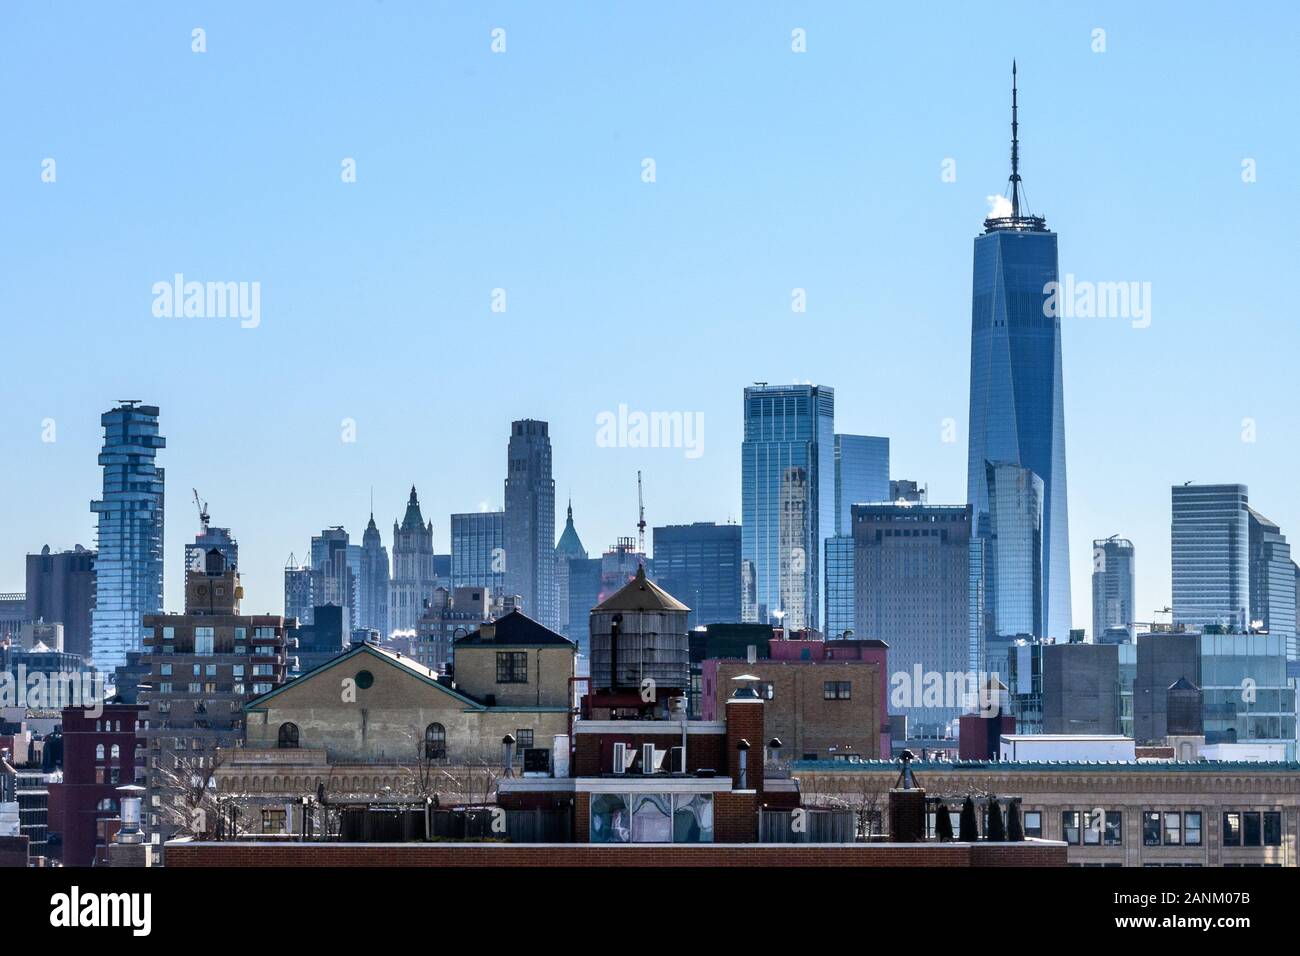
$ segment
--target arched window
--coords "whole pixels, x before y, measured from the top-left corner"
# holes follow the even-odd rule
[[[111,760],[116,762],[120,760],[120,746],[116,744],[111,746],[110,756]]]
[[[278,733],[278,747],[281,749],[294,749],[299,747],[299,729],[297,725],[291,722],[287,722],[280,725]]]
[[[96,746],[95,757],[96,760],[103,760],[105,757],[105,748],[103,744],[99,744]]]
[[[446,737],[444,725],[435,722],[428,725],[425,731],[425,759],[431,760],[438,759],[446,759]]]

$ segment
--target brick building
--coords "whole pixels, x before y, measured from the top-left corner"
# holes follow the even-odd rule
[[[70,707],[63,710],[63,780],[61,785],[62,809],[51,821],[51,827],[61,829],[63,862],[69,866],[90,866],[96,861],[98,849],[106,845],[105,821],[117,817],[120,809],[117,788],[127,784],[143,784],[145,780],[145,741],[141,733],[144,707],[137,705],[111,703],[103,706],[103,713],[93,717],[83,708]]]
[[[144,615],[144,661],[149,668],[148,687],[139,698],[147,706],[145,735],[149,762],[148,793],[142,822],[157,844],[181,828],[193,832],[208,825],[206,818],[193,813],[201,799],[194,782],[209,780],[218,763],[218,750],[235,745],[243,736],[243,705],[253,697],[270,691],[287,681],[290,666],[285,618],[277,615],[240,615],[242,591],[237,570],[226,567],[224,555],[216,548],[207,552],[205,570],[186,572],[185,614]]]
[[[772,640],[768,644],[768,656],[753,661],[720,659],[703,661],[701,679],[702,716],[707,720],[717,718],[741,676],[755,677],[758,691],[765,701],[768,733],[784,742],[784,754],[791,759],[876,759],[889,756],[887,644],[876,640]]]

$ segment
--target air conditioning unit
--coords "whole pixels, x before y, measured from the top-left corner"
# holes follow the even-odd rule
[[[643,743],[642,750],[641,766],[643,774],[653,774],[657,768],[655,764],[655,748],[653,743]]]
[[[628,756],[629,748],[625,743],[619,742],[614,743],[613,758],[613,773],[618,774],[624,774],[630,761]]]
[[[669,768],[671,773],[676,774],[681,774],[685,773],[685,747],[681,746],[675,746],[670,749],[670,757]]]

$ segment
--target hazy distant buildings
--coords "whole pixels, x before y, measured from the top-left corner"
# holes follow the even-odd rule
[[[1226,625],[1240,631],[1247,626],[1250,601],[1249,554],[1249,515],[1247,486],[1239,484],[1195,485],[1191,483],[1172,487],[1172,526],[1171,530],[1173,623],[1199,628],[1208,625]]]
[[[819,628],[821,620],[820,595],[821,558],[824,540],[834,533],[836,519],[834,446],[834,390],[828,386],[759,384],[744,389],[744,439],[742,445],[742,582],[752,581],[753,600],[743,602],[746,619],[767,623],[801,621],[805,627]]]
[[[573,560],[585,560],[588,556],[574,525],[572,503],[570,499],[567,509],[566,525],[554,550],[554,586],[556,597],[556,612],[559,619],[558,633],[571,640],[577,640],[571,633],[572,625],[570,610],[569,563]],[[585,618],[581,623],[585,627]]]
[[[1295,565],[1292,560],[1289,544],[1277,525],[1253,509],[1248,509],[1250,609],[1250,621],[1284,640],[1288,658],[1295,661],[1297,654]]]
[[[347,532],[340,525],[325,530],[311,539],[311,586],[313,605],[335,605],[345,608],[345,618],[350,628],[357,626],[357,576]]]
[[[855,503],[878,503],[888,501],[890,490],[889,466],[890,446],[888,437],[835,434],[834,439],[835,494],[835,516],[834,535],[851,535],[851,505]]]
[[[1132,542],[1117,536],[1093,541],[1092,605],[1092,641],[1099,642],[1106,640],[1108,629],[1125,628],[1130,642],[1135,638],[1135,550]]]
[[[405,513],[401,523],[394,522],[392,555],[393,565],[392,576],[389,583],[389,607],[388,624],[389,632],[413,632],[423,611],[425,601],[432,599],[434,590],[437,585],[434,565],[433,532],[432,522],[425,522],[422,516],[416,489],[412,486]]]
[[[25,616],[27,620],[63,624],[64,650],[87,659],[91,657],[91,620],[96,598],[95,552],[78,545],[71,551],[54,552],[46,545],[39,554],[26,555]]]
[[[904,694],[906,705],[890,711],[906,714],[919,729],[940,730],[944,724],[957,717],[966,701],[945,695],[937,704],[926,700],[921,685],[926,674],[940,674],[941,687],[948,687],[948,676],[967,673],[971,623],[969,605],[972,508],[965,506],[872,504],[852,507],[855,554],[856,639],[879,639],[889,645],[890,672],[907,674],[909,692]]]
[[[208,551],[215,549],[222,553],[228,567],[238,569],[238,545],[229,528],[212,527],[208,525],[206,509],[201,515],[201,529],[193,542],[187,542],[184,549],[184,561],[185,571],[203,570],[205,563],[205,557]]]
[[[310,565],[297,565],[295,556],[291,554],[284,568],[284,595],[285,617],[296,619],[299,625],[308,625],[313,623],[313,609],[312,570]]]
[[[688,618],[688,628],[717,623],[735,623],[741,620],[741,529],[739,525],[698,522],[692,524],[660,526],[653,529],[652,546],[656,581],[666,590],[691,609]]]
[[[360,557],[360,570],[358,578],[358,627],[376,630],[382,637],[388,637],[390,565],[388,551],[384,546],[372,512],[367,526],[363,534]]]
[[[158,613],[163,602],[164,470],[155,465],[156,453],[167,444],[158,431],[159,407],[127,401],[100,416],[106,437],[98,460],[103,469],[103,497],[91,502],[91,511],[98,516],[96,575],[96,602],[92,617],[91,653],[97,668],[107,672],[126,662],[126,653],[141,649],[144,615]]]
[[[968,466],[968,501],[973,507],[976,534],[987,535],[990,510],[989,462],[1010,462],[1032,471],[1043,483],[1041,614],[1044,634],[1064,640],[1071,627],[1069,553],[1060,318],[1048,297],[1058,278],[1057,238],[1041,217],[1031,215],[1024,206],[1019,171],[1013,75],[1013,141],[1009,215],[986,218],[983,233],[975,239],[972,297]]]
[[[494,595],[505,591],[505,517],[503,511],[478,512],[450,515],[451,541],[451,579],[453,587],[479,587],[488,589]]]
[[[528,419],[513,422],[507,453],[507,474],[505,485],[506,590],[522,598],[522,609],[526,615],[552,631],[559,627],[554,580],[555,516],[554,482],[552,475],[552,451],[546,422]]]

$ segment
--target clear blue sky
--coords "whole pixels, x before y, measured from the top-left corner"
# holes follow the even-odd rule
[[[1064,323],[1064,357],[1074,621],[1090,622],[1090,539],[1121,532],[1137,544],[1140,615],[1169,602],[1169,485],[1186,480],[1247,482],[1253,505],[1300,537],[1293,369],[1300,337],[1288,288],[1295,273],[1300,141],[1295,115],[1300,20],[1292,4],[941,4],[938,8],[859,3],[455,4],[385,0],[374,4],[6,2],[0,10],[0,355],[0,590],[21,590],[24,552],[93,543],[100,413],[122,397],[161,405],[168,482],[167,607],[179,608],[181,548],[198,526],[189,491],[195,485],[240,542],[248,611],[280,609],[282,563],[324,525],[343,524],[360,537],[372,485],[385,542],[414,482],[444,551],[450,512],[500,506],[509,420],[527,416],[550,420],[559,504],[571,490],[581,536],[592,552],[636,529],[636,469],[644,470],[649,523],[738,519],[742,387],[752,381],[811,380],[836,387],[838,430],[890,436],[894,475],[927,481],[935,503],[964,500],[972,240],[1007,175],[1009,64],[1020,60],[1022,165],[1029,201],[1060,235],[1061,270],[1087,280],[1152,283],[1152,327],[1078,318]],[[178,272],[197,280],[261,282],[261,325],[153,317],[151,285]],[[704,454],[597,447],[595,417],[618,407],[704,414]],[[807,289],[808,313],[790,312],[791,288]],[[808,53],[790,52],[794,27],[806,28]],[[358,182],[340,182],[343,158],[356,158]],[[206,29],[207,53],[191,53],[192,28]],[[489,310],[495,287],[507,289],[507,313]],[[507,53],[490,52],[494,27],[506,29]],[[342,419],[357,421],[357,442],[339,441]],[[1242,183],[1242,159],[1257,161],[1258,182]],[[655,158],[657,182],[641,182],[642,158]],[[940,440],[945,417],[959,423],[956,443]],[[45,158],[57,161],[57,182],[40,182]],[[957,160],[957,182],[940,180],[944,159]],[[1095,27],[1106,29],[1106,53],[1091,52]],[[57,441],[40,441],[45,418],[56,420]],[[1242,442],[1242,419],[1254,419],[1257,441]]]

